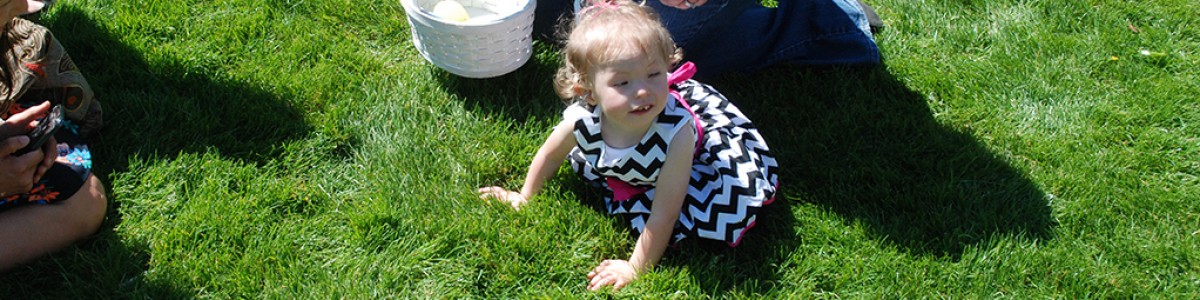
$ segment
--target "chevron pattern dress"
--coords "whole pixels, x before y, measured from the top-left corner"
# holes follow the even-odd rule
[[[778,187],[778,165],[755,126],[728,100],[711,87],[692,80],[683,80],[673,84],[672,98],[639,144],[618,159],[601,160],[605,147],[600,132],[601,110],[598,106],[572,105],[564,113],[565,118],[576,119],[574,134],[577,144],[568,157],[574,170],[593,185],[604,188],[604,202],[609,213],[626,215],[634,232],[641,233],[649,216],[655,191],[654,184],[665,161],[669,140],[679,130],[696,130],[697,144],[684,206],[681,210],[674,232],[672,244],[689,236],[724,241],[734,248],[740,243],[745,232],[755,225],[759,209],[773,201]]]

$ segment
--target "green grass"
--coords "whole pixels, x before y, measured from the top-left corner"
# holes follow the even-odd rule
[[[553,95],[550,79],[557,64],[553,46],[538,43],[532,62],[511,75],[485,80],[462,79],[434,68],[414,51],[400,4],[387,1],[237,1],[63,0],[39,21],[54,31],[87,75],[105,107],[107,126],[94,145],[96,172],[109,187],[112,206],[101,231],[92,239],[0,276],[0,298],[605,298],[609,296],[640,298],[1200,298],[1200,28],[1200,6],[1194,1],[1034,1],[1000,0],[870,1],[889,26],[877,38],[886,61],[873,69],[780,67],[750,76],[711,81],[757,122],[782,164],[783,195],[741,247],[731,250],[691,241],[669,251],[660,266],[620,293],[585,293],[585,272],[603,259],[626,257],[633,241],[621,221],[598,210],[597,196],[565,169],[529,207],[518,212],[479,201],[472,191],[482,185],[520,186],[528,161],[564,107]]]

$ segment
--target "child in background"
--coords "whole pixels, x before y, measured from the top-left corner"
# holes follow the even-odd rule
[[[656,264],[668,245],[690,236],[727,242],[731,246],[738,246],[747,230],[754,226],[758,211],[773,200],[777,189],[777,164],[756,128],[738,109],[711,87],[689,79],[695,70],[692,64],[684,63],[674,74],[668,69],[678,61],[679,51],[651,8],[626,1],[615,1],[586,8],[573,21],[563,52],[564,64],[554,78],[559,95],[574,102],[563,112],[564,120],[557,125],[534,157],[520,193],[495,186],[478,189],[482,198],[502,200],[518,208],[539,192],[546,181],[554,175],[564,160],[569,160],[575,171],[591,183],[604,189],[605,205],[610,214],[626,215],[638,236],[630,258],[623,260],[604,260],[588,274],[590,290],[608,286],[619,289]]]
[[[17,16],[35,13],[47,6],[47,2],[39,0],[0,0],[0,117],[0,273],[92,235],[101,226],[107,207],[104,185],[91,173],[92,161],[86,139],[102,126],[101,107],[79,69],[47,28]],[[40,149],[19,156],[12,153],[31,142],[26,135],[35,127],[36,120],[50,111],[52,105],[60,105],[65,119],[60,130]]]

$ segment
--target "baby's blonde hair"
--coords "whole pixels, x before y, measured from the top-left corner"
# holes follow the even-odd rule
[[[594,66],[606,63],[629,49],[637,49],[655,59],[672,66],[680,60],[681,54],[667,30],[661,23],[658,16],[650,7],[627,0],[595,0],[604,2],[582,9],[571,23],[566,35],[566,41],[562,51],[563,64],[557,71],[554,82],[559,96],[566,100],[583,100],[584,95],[577,93],[576,87],[589,87]]]

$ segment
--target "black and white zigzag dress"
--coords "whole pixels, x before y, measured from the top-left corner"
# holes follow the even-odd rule
[[[574,134],[577,144],[568,157],[574,170],[594,185],[604,188],[605,206],[610,214],[626,214],[633,229],[640,234],[644,228],[655,192],[654,185],[665,161],[669,140],[679,130],[702,129],[696,133],[698,141],[684,206],[680,212],[672,243],[690,236],[724,241],[735,247],[739,244],[745,232],[754,226],[759,210],[774,200],[778,186],[778,164],[757,129],[736,107],[710,86],[691,80],[686,80],[673,85],[676,91],[652,127],[638,144],[618,158],[604,157],[605,146],[600,134],[601,110],[598,106],[572,105],[564,113],[564,117],[576,119]]]

